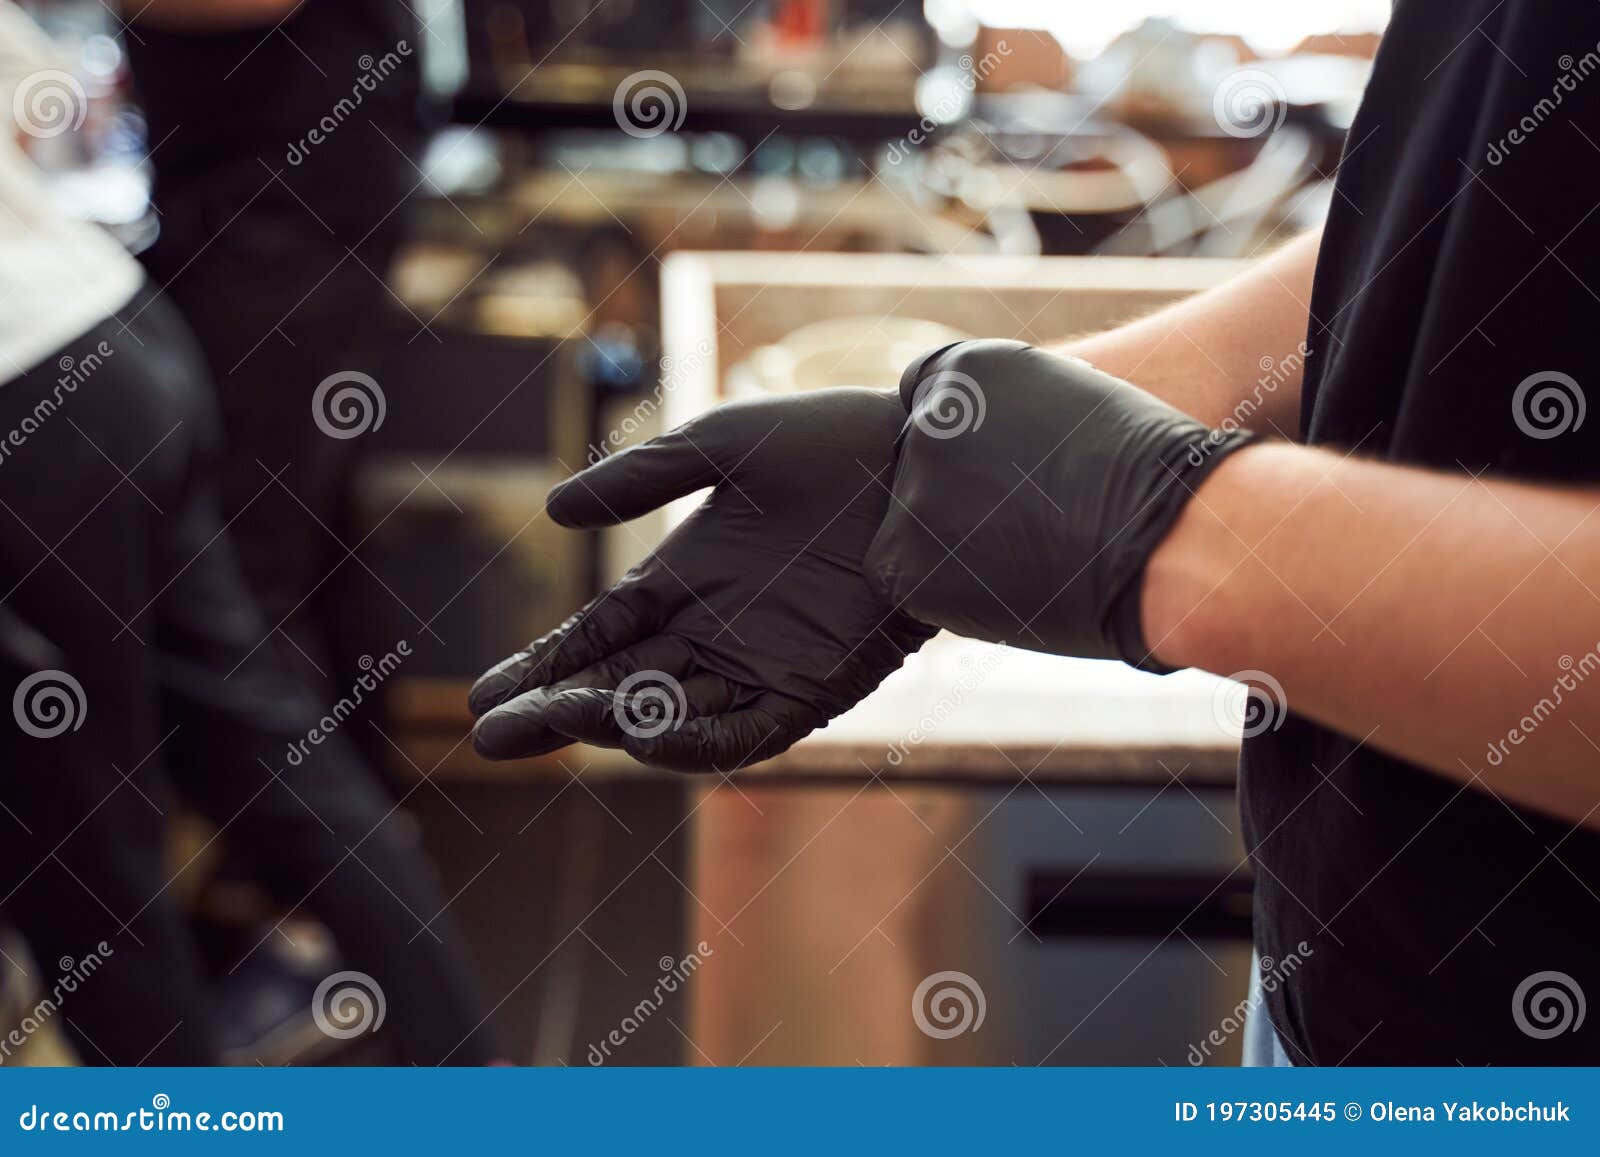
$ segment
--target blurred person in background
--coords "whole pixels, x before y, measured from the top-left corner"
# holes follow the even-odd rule
[[[178,313],[110,237],[61,214],[20,143],[59,129],[29,121],[34,110],[67,110],[82,97],[36,27],[10,0],[0,0],[0,107],[25,118],[0,134],[0,419],[0,601],[4,609],[0,662],[14,688],[13,713],[0,738],[0,908],[20,930],[47,978],[94,954],[100,965],[64,1002],[60,1023],[85,1063],[205,1064],[219,1061],[231,1040],[173,889],[182,866],[166,862],[171,809],[178,800],[205,815],[282,905],[309,909],[333,932],[345,966],[360,972],[397,1061],[421,1064],[490,1062],[497,1054],[441,893],[390,803],[340,729],[307,746],[322,712],[262,643],[270,631],[240,573],[221,512],[218,479],[225,448],[203,360]],[[319,1010],[337,1027],[352,1005]],[[284,932],[280,921],[238,963]]]
[[[155,0],[126,4],[123,42],[148,133],[160,234],[140,259],[191,329],[216,389],[228,455],[220,464],[221,503],[243,574],[265,615],[277,660],[315,693],[324,710],[344,699],[366,670],[359,664],[392,651],[396,639],[380,637],[365,607],[394,597],[349,554],[360,537],[352,527],[350,494],[363,439],[331,437],[313,402],[318,385],[334,374],[373,373],[395,326],[387,320],[396,306],[383,281],[408,219],[407,203],[420,178],[412,159],[420,144],[418,28],[408,5],[389,0]],[[271,910],[235,857],[228,856],[207,884],[195,926],[214,956],[225,958]],[[347,739],[380,774],[393,757],[380,695],[355,703],[345,723]],[[262,959],[251,978],[262,1004],[296,983],[287,970]]]

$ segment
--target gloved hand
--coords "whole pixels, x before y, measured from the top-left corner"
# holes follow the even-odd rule
[[[476,750],[493,759],[543,754],[577,740],[622,748],[641,762],[676,770],[726,772],[777,754],[869,693],[935,631],[888,606],[863,580],[863,558],[889,504],[888,479],[905,410],[891,391],[838,388],[726,404],[665,435],[607,458],[558,485],[546,500],[549,515],[563,527],[592,528],[624,522],[709,485],[716,488],[697,510],[621,581],[554,630],[481,676],[470,694]]]
[[[1246,431],[1215,432],[1134,386],[1082,362],[1011,341],[981,340],[947,346],[912,363],[901,381],[901,397],[910,415],[902,436],[893,487],[895,499],[866,557],[869,582],[898,609],[961,635],[1078,657],[1118,658],[1149,670],[1169,670],[1150,654],[1140,622],[1140,591],[1145,564],[1205,475],[1252,438]]]

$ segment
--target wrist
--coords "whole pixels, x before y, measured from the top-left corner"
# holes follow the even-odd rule
[[[1255,526],[1266,513],[1265,495],[1283,492],[1285,469],[1298,450],[1280,443],[1257,443],[1232,453],[1203,480],[1146,564],[1140,595],[1140,614],[1146,644],[1156,659],[1171,667],[1192,667],[1225,672],[1247,667],[1249,604],[1243,593],[1251,588],[1250,573],[1262,566],[1252,546],[1271,529],[1272,519]]]

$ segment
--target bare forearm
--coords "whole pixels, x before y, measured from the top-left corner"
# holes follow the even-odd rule
[[[1156,654],[1171,663],[1227,674],[1264,670],[1280,683],[1289,707],[1365,742],[1512,801],[1600,828],[1600,676],[1600,594],[1591,588],[1600,569],[1600,491],[1515,484],[1360,461],[1274,443],[1236,453],[1205,482],[1151,560],[1142,596],[1146,634]]]
[[[1320,235],[1320,230],[1297,238],[1229,282],[1117,329],[1063,343],[1056,349],[1083,358],[1107,372],[1130,381],[1210,425],[1219,426],[1231,419],[1241,425],[1293,437],[1297,428],[1309,297]]]

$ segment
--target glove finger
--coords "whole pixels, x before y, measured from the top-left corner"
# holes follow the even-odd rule
[[[678,687],[678,678],[693,667],[692,651],[684,640],[670,636],[655,636],[616,654],[608,656],[562,680],[530,690],[496,706],[481,717],[471,731],[475,751],[489,759],[519,758],[545,754],[571,743],[573,738],[548,726],[547,709],[558,695],[576,689],[595,689],[610,698],[620,686],[625,694],[644,693],[655,687]]]
[[[545,714],[546,725],[575,740],[611,748],[624,748],[630,737],[645,737],[680,726],[689,719],[722,714],[746,695],[738,684],[719,675],[701,672],[681,682],[681,701],[670,685],[636,686],[625,693],[586,687],[561,692],[550,703]]]
[[[469,692],[468,704],[474,715],[481,715],[520,693],[562,680],[654,633],[668,606],[652,584],[630,576],[593,600],[553,630],[482,674]]]
[[[568,528],[592,528],[608,526],[632,520],[673,500],[715,484],[723,478],[723,460],[732,447],[727,440],[738,424],[716,410],[639,445],[607,457],[558,484],[547,496],[546,509],[553,521]]]
[[[689,719],[681,727],[648,737],[629,737],[623,746],[630,756],[648,765],[674,771],[725,774],[779,754],[825,721],[820,714],[776,693],[766,692],[749,706],[722,714]]]

